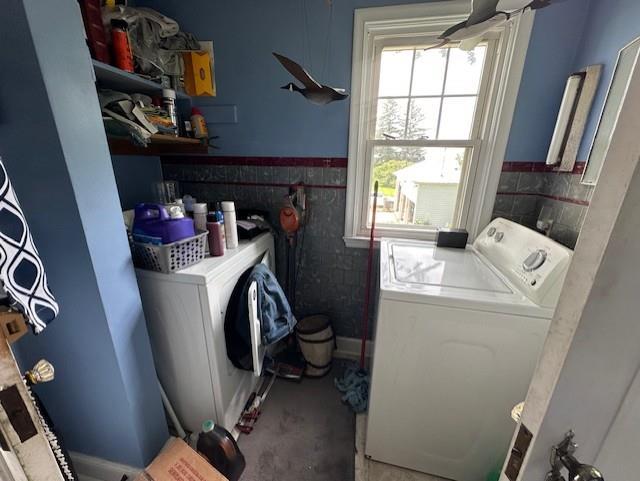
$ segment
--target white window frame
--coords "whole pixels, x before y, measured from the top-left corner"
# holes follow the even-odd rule
[[[355,9],[354,27],[347,193],[344,240],[348,247],[366,247],[371,230],[366,226],[371,162],[368,147],[371,143],[368,138],[375,129],[376,111],[377,62],[375,57],[380,45],[388,43],[399,37],[432,37],[468,17],[470,5],[466,0],[454,0],[421,4]],[[468,186],[459,192],[458,224],[468,230],[471,240],[490,220],[502,165],[533,23],[534,13],[528,12],[508,22],[492,36],[492,42],[496,42],[495,57],[488,51],[483,77],[490,76],[484,84],[487,92],[481,92],[478,98],[477,112],[483,115],[479,128],[480,132],[468,140],[459,141],[461,147],[473,146],[472,158],[467,160],[462,184]],[[436,231],[407,226],[392,227],[385,225],[376,228],[376,237],[395,237],[433,240]],[[454,146],[450,140],[439,144],[439,140],[430,140],[429,146]],[[522,2],[513,0],[514,10]]]

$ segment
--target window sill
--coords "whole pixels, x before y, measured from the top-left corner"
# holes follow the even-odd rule
[[[370,238],[366,237],[348,237],[344,236],[343,239],[347,248],[369,248]],[[374,248],[379,248],[379,237],[374,240]]]
[[[402,232],[383,232],[374,239],[374,248],[379,248],[379,243],[381,238],[388,238],[406,240],[414,240],[424,242],[435,242],[435,232],[410,233]],[[347,248],[368,248],[369,246],[370,238],[363,236],[344,236],[343,239]]]

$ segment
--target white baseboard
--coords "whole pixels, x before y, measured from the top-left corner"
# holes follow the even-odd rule
[[[70,455],[72,461],[78,475],[79,481],[120,481],[124,475],[128,475],[129,481],[133,481],[140,472],[140,469],[125,465],[75,452],[71,452]]]
[[[336,336],[336,341],[337,347],[334,352],[333,357],[339,359],[360,360],[361,340],[356,338]],[[365,356],[369,358],[373,355],[373,345],[372,341],[366,341],[365,352]]]

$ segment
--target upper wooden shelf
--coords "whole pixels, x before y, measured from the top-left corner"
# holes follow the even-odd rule
[[[208,147],[196,139],[158,134],[154,134],[151,138],[148,147],[142,147],[134,145],[128,138],[114,137],[107,137],[110,151],[112,155],[148,155],[155,156],[169,154],[206,154],[208,151]]]
[[[132,73],[127,72],[108,64],[92,59],[92,61],[97,81],[104,87],[128,93],[158,94],[162,90],[162,86],[158,83],[144,78]],[[183,92],[177,91],[176,95],[178,99],[190,99],[190,96]]]

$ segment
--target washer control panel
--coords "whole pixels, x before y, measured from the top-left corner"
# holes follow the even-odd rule
[[[540,268],[545,262],[547,258],[547,252],[543,249],[538,249],[529,255],[523,262],[522,268],[526,272],[532,272]]]
[[[565,247],[535,231],[506,219],[498,218],[489,224],[476,239],[473,245],[476,250],[487,258],[489,262],[506,276],[530,299],[537,304],[544,306],[554,307],[556,302],[573,254],[571,250]]]

